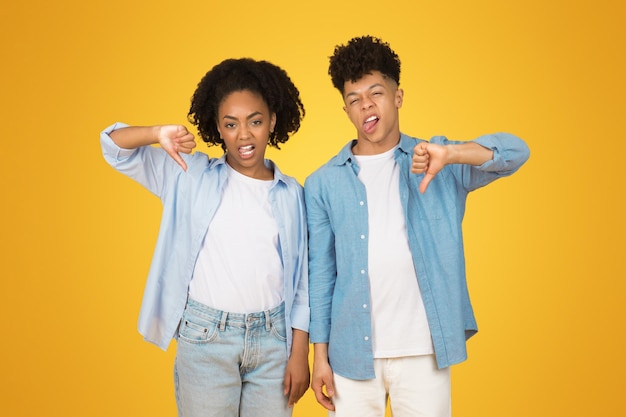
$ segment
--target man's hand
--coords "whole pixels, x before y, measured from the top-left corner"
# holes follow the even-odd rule
[[[335,393],[333,378],[333,373],[327,359],[323,360],[316,357],[314,361],[312,382],[311,387],[315,394],[316,399],[318,403],[328,410],[332,411],[336,410],[332,402],[332,398]],[[324,388],[325,386],[326,394],[324,392]]]
[[[180,153],[190,154],[193,149],[196,145],[193,134],[188,131],[185,126],[179,125],[164,125],[159,127],[157,137],[160,145],[186,172],[187,166]]]
[[[425,174],[420,184],[420,192],[424,193],[431,181],[436,175],[446,164],[448,151],[445,146],[434,144],[427,142],[420,142],[414,147],[413,160],[411,172],[415,174]]]

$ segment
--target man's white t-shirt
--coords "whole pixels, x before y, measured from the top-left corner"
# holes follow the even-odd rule
[[[365,186],[367,195],[369,236],[368,249],[374,358],[388,358],[429,354],[434,352],[426,315],[409,246],[405,219],[400,200],[398,167],[394,159],[395,147],[386,153],[375,155],[355,155],[360,168],[358,177]]]

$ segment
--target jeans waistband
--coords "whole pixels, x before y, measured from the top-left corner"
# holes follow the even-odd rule
[[[219,324],[219,329],[223,331],[226,326],[242,327],[263,326],[268,330],[270,329],[272,322],[284,319],[284,302],[271,309],[258,312],[248,313],[233,313],[215,309],[190,298],[188,298],[186,309],[206,319]]]

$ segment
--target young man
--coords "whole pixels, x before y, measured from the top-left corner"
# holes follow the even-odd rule
[[[388,44],[366,35],[336,48],[330,62],[329,75],[345,101],[344,110],[357,131],[357,139],[351,141],[332,159],[306,179],[305,188],[309,234],[309,286],[311,311],[310,340],[315,345],[312,386],[318,402],[339,417],[383,417],[388,397],[394,417],[413,416],[451,416],[449,366],[467,359],[465,341],[477,331],[466,283],[462,231],[462,221],[469,192],[516,171],[529,157],[529,149],[523,141],[511,135],[501,133],[483,136],[468,142],[454,142],[440,136],[425,142],[400,133],[399,110],[403,101],[403,90],[399,89],[400,60]]]

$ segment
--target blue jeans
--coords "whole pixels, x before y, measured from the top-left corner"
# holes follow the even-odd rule
[[[216,310],[190,299],[187,304],[179,329],[174,374],[179,417],[260,417],[291,416],[291,410],[287,405],[287,397],[283,395],[284,374],[288,357],[286,343],[286,331],[283,304],[271,310],[248,314],[235,314]]]

